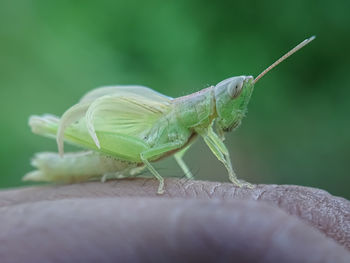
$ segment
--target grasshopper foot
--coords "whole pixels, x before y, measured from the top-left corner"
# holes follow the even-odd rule
[[[254,187],[255,186],[243,180],[240,180],[236,178],[230,178],[230,181],[236,186],[240,188],[244,187],[245,188],[253,189]]]
[[[157,192],[158,195],[163,195],[165,191],[164,192],[164,187],[159,186]]]
[[[159,184],[157,192],[158,195],[160,195],[164,194],[165,190],[164,192],[164,179],[162,178],[159,179]]]

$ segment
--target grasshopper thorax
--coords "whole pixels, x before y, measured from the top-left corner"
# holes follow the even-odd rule
[[[242,119],[245,115],[250,98],[253,91],[254,85],[253,80],[255,79],[251,76],[236,76],[222,81],[216,85],[214,89],[215,95],[217,119],[216,120],[216,124],[218,128],[224,131],[230,131],[240,125]]]

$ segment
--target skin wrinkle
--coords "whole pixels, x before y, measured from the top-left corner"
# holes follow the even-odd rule
[[[211,188],[210,192],[211,196],[215,196],[213,195],[215,194],[217,190],[220,185],[220,183],[217,184],[212,187]]]
[[[263,197],[266,192],[266,190],[263,190],[257,194],[256,199],[257,201],[262,200],[263,200]]]
[[[312,204],[308,204],[308,206],[306,206],[300,202],[295,202],[295,199],[285,205],[282,201],[283,199],[283,195],[278,197],[278,202],[279,206],[285,207],[288,212],[292,214],[296,215],[306,220],[311,223],[329,236],[337,239],[340,243],[345,244],[349,248],[348,242],[350,241],[344,242],[345,241],[336,237],[339,235],[334,235],[331,228],[329,226],[329,221],[333,219],[335,214],[337,214],[337,210],[333,211],[333,213],[322,211],[321,210],[321,214],[323,212],[323,216],[320,216],[320,211],[317,210],[313,211],[316,208],[322,204],[330,196],[325,196],[319,201],[315,203],[315,200],[313,200]],[[349,220],[348,220],[347,224],[342,224],[340,219],[338,224],[334,226],[335,230],[339,224],[345,226],[345,230],[344,236],[349,235]],[[302,196],[303,197],[307,196],[310,198],[311,194]],[[320,219],[324,219],[322,224],[319,221]],[[341,233],[338,228],[338,234]],[[346,217],[346,213],[344,210],[344,214]],[[321,193],[326,194],[326,191]],[[349,240],[349,236],[348,236],[347,240]],[[320,192],[317,193],[320,194]],[[327,206],[327,204],[324,205]]]
[[[200,191],[201,191],[207,195],[208,199],[212,199],[212,196],[207,188],[203,186],[205,185],[201,184],[200,187]]]
[[[189,190],[187,190],[195,184],[192,182],[186,182],[186,185],[184,186],[184,190],[188,192],[186,193],[185,191],[185,195],[188,194]]]
[[[332,219],[340,222],[342,221],[333,218],[340,212],[344,215],[349,214],[349,211],[338,211],[343,210],[340,205],[332,205],[337,206],[338,209],[331,212],[328,210],[333,206],[328,203],[340,203],[337,201],[341,198],[332,199],[328,198],[331,196],[329,194],[323,191],[314,191],[319,195],[312,195],[309,193],[302,193],[297,196],[287,203],[287,209],[293,213],[292,209],[294,209],[294,213],[316,224],[321,228],[323,224],[324,229],[328,229],[327,224],[329,224]],[[294,201],[297,200],[308,199],[312,200],[312,205]],[[318,222],[318,220],[323,218],[327,216],[326,224]],[[324,217],[320,217],[317,211],[322,210]],[[277,199],[282,200],[283,196],[281,196]],[[285,206],[281,200],[280,205]],[[293,194],[289,194],[289,200],[292,195]]]
[[[326,221],[328,222],[322,222],[323,220],[317,216],[317,212],[316,214],[313,210],[310,210],[310,216],[311,216],[310,220],[314,222],[315,222],[315,226],[317,223],[317,227],[322,229],[324,230],[334,228],[332,227],[337,221],[337,217],[336,213],[333,214],[327,213],[327,218],[329,218],[330,219]],[[319,204],[317,204],[316,203],[315,208],[321,209],[323,208],[319,205],[326,202],[327,201],[325,195],[319,202]],[[342,222],[341,218],[339,218],[339,224],[343,223]],[[332,222],[333,220],[333,224]]]
[[[175,185],[178,187],[177,190],[174,191],[175,195],[175,197],[178,196],[189,196],[190,198],[189,192],[189,188],[193,187],[195,185],[194,180],[188,179],[187,178],[183,180],[178,180]],[[192,192],[192,197],[196,197],[196,193]]]
[[[187,184],[189,180],[178,180],[180,181],[175,181],[177,182],[173,185],[176,187],[176,191],[180,193],[182,194],[180,195],[184,195],[185,194],[185,190],[184,188],[185,184]]]
[[[226,187],[223,189],[225,189],[223,193],[223,199],[225,200],[229,200],[233,197],[235,197],[237,192],[236,193],[236,188],[232,188],[228,189]]]
[[[283,209],[292,215],[295,215],[317,228],[328,236],[336,240],[350,250],[350,202],[340,197],[334,197],[324,191],[311,188],[292,186],[264,185],[258,185],[252,190],[242,188],[238,189],[228,183],[221,183],[172,179],[166,179],[166,194],[163,196],[156,195],[157,181],[150,179],[128,179],[124,180],[113,181],[102,184],[98,182],[60,186],[30,187],[17,190],[8,190],[0,192],[0,207],[29,203],[50,199],[52,201],[60,199],[98,197],[98,198],[127,196],[142,197],[152,196],[158,199],[165,199],[171,197],[177,197],[189,199],[209,199],[218,198],[228,201],[246,199],[263,201]],[[215,187],[214,194],[210,195],[203,189],[213,189]]]

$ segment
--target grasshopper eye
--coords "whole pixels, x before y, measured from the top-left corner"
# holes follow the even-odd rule
[[[228,86],[228,92],[232,99],[237,98],[240,94],[242,90],[243,85],[243,81],[232,81]]]

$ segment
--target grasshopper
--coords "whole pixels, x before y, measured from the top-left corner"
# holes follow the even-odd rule
[[[32,161],[32,165],[38,169],[25,175],[24,180],[71,183],[92,180],[99,180],[104,181],[110,178],[119,178],[138,176],[146,167],[159,181],[158,194],[164,194],[164,180],[151,163],[169,156],[173,156],[188,178],[194,178],[183,159],[185,153],[199,136],[203,138],[207,145],[219,161],[223,163],[228,172],[229,180],[237,187],[252,187],[252,185],[237,178],[232,166],[229,151],[223,142],[225,133],[236,129],[240,124],[247,111],[247,107],[255,85],[261,77],[288,57],[312,41],[315,36],[305,40],[284,55],[261,73],[255,79],[251,76],[237,76],[226,79],[215,85],[186,96],[175,98],[168,97],[144,86],[115,86],[101,87],[93,90],[84,95],[79,102],[70,108],[59,118],[53,115],[33,116],[29,117],[29,124],[34,133],[48,137],[56,138],[58,147],[58,153],[45,152],[36,154]],[[64,154],[64,141],[84,148],[88,151]]]

